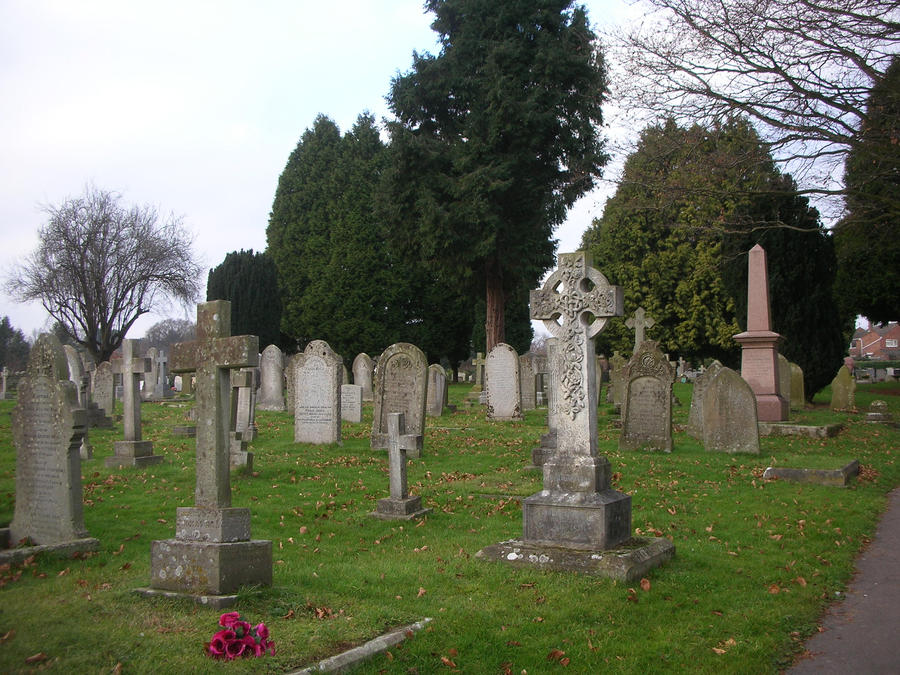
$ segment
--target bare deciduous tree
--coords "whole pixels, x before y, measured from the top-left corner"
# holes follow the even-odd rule
[[[737,113],[751,118],[775,158],[787,166],[807,194],[840,195],[842,164],[866,120],[866,101],[872,86],[881,80],[900,44],[900,7],[895,0],[645,0],[651,11],[641,21],[611,36],[614,58],[625,71],[614,81],[624,109],[641,110],[656,118],[671,117],[684,124],[713,124]]]
[[[88,186],[82,195],[45,208],[49,221],[39,229],[40,245],[8,276],[7,285],[8,294],[22,302],[39,300],[50,315],[99,362],[107,359],[118,347],[137,318],[170,299],[186,304],[193,302],[201,291],[198,281],[201,270],[192,250],[192,237],[183,226],[181,218],[170,216],[163,219],[153,206],[123,206],[119,194]]]

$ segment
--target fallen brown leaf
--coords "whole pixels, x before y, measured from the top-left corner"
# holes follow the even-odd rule
[[[38,663],[47,660],[47,655],[42,652],[38,653],[26,658],[25,662],[29,664]]]
[[[651,586],[651,582],[646,578],[642,578],[640,581],[640,586],[642,590],[646,592],[650,590]]]

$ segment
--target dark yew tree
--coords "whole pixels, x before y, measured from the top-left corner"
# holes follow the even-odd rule
[[[591,189],[607,159],[599,131],[606,88],[605,71],[598,43],[588,24],[585,10],[567,0],[517,0],[509,3],[490,0],[426,0],[425,7],[436,16],[431,28],[440,34],[441,50],[438,56],[413,54],[413,70],[394,79],[388,101],[396,119],[388,124],[394,157],[390,166],[388,207],[393,211],[394,239],[401,246],[417,248],[419,256],[458,288],[485,294],[487,349],[504,340],[505,304],[521,287],[537,288],[541,274],[552,266],[555,243],[552,233],[576,199]]]
[[[6,367],[11,372],[17,372],[25,370],[30,350],[30,345],[21,330],[13,327],[8,316],[4,316],[0,322],[0,369]]]
[[[279,291],[277,272],[272,260],[266,253],[256,253],[252,250],[228,253],[222,263],[208,272],[206,300],[227,300],[231,302],[231,335],[255,335],[259,337],[261,349],[271,344],[280,345],[281,301]]]

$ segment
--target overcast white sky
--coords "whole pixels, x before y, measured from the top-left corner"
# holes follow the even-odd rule
[[[279,175],[300,137],[319,113],[330,116],[345,133],[365,110],[380,120],[389,113],[384,99],[394,75],[410,70],[413,51],[437,53],[436,38],[421,0],[347,0],[329,3],[307,0],[262,0],[253,3],[222,0],[0,0],[0,273],[4,275],[17,260],[37,247],[37,228],[45,221],[41,206],[81,194],[86,184],[120,192],[127,203],[152,204],[181,216],[195,236],[195,246],[207,267],[219,264],[230,250],[264,250],[266,226]],[[561,252],[575,250],[588,223],[601,213],[608,186],[582,199],[557,233]],[[0,293],[0,312],[27,335],[46,326],[48,317],[39,304],[21,305]],[[630,11],[624,0],[584,0],[594,27],[622,19]],[[175,307],[139,319],[128,337],[139,337],[161,318],[184,315]]]

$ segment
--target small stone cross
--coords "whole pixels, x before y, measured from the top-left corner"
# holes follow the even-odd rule
[[[197,305],[197,339],[192,342],[178,343],[172,347],[172,372],[196,372],[196,406],[197,410],[195,503],[196,507],[226,508],[231,506],[229,442],[231,381],[229,370],[259,365],[258,336],[230,336],[231,316],[231,302],[218,300]]]
[[[645,341],[645,330],[651,328],[656,324],[655,320],[647,315],[643,307],[639,307],[635,312],[634,316],[625,322],[627,327],[635,331],[635,340],[633,353],[637,353],[641,343]]]
[[[141,441],[140,414],[141,399],[140,394],[140,382],[143,375],[151,370],[151,359],[144,357],[136,357],[139,340],[125,339],[122,342],[122,359],[113,363],[113,372],[121,374],[123,383],[123,412],[124,440],[129,441]]]
[[[401,413],[388,413],[388,446],[389,464],[390,498],[394,500],[403,500],[408,498],[407,471],[407,460],[406,456],[407,450],[417,450],[419,439],[417,435],[405,433],[405,415]]]

